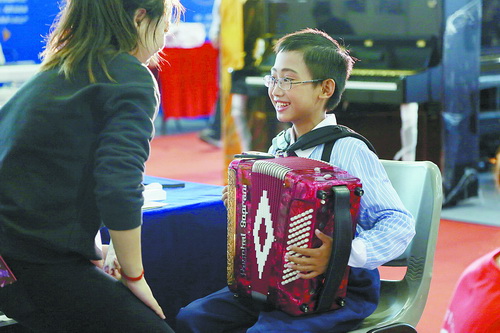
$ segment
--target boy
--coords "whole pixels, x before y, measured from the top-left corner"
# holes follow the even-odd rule
[[[350,270],[346,305],[338,310],[298,317],[292,317],[278,310],[266,312],[256,309],[251,301],[236,297],[226,288],[196,301],[181,310],[178,316],[177,332],[231,332],[235,331],[260,332],[346,332],[355,328],[374,311],[378,303],[380,282],[377,267],[397,257],[404,251],[414,235],[414,219],[404,207],[391,185],[383,168],[377,157],[362,140],[351,137],[338,139],[331,152],[329,162],[361,179],[365,193],[361,201],[359,219],[349,261]],[[327,115],[327,111],[334,109],[339,102],[354,61],[330,36],[317,30],[307,29],[284,36],[275,46],[276,58],[274,66],[265,80],[270,98],[276,110],[278,121],[291,122],[293,126],[275,138],[269,152],[275,154],[285,150],[301,136],[316,128],[336,124],[335,115]],[[309,279],[324,273],[329,260],[332,239],[316,229],[316,234],[323,242],[321,247],[313,249],[290,248],[306,258],[289,257],[295,263],[290,268],[302,271],[301,278]],[[295,151],[295,155],[321,160],[324,143],[308,149]],[[228,194],[224,191],[223,200]]]

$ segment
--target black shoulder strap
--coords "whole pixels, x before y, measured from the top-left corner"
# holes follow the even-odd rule
[[[332,152],[335,141],[332,141],[325,144],[323,150],[321,160],[328,163],[330,162],[331,152]]]
[[[377,153],[374,147],[369,140],[365,138],[365,137],[346,126],[340,125],[336,125],[341,129],[338,131],[330,138],[328,140],[325,144],[322,155],[321,160],[329,163],[332,150],[334,145],[337,140],[346,137],[354,137],[364,142],[372,152]]]
[[[288,147],[286,151],[291,152],[299,149],[304,150],[321,144],[325,144],[322,157],[323,161],[329,162],[331,153],[333,146],[338,139],[349,136],[357,138],[361,140],[375,153],[376,153],[375,149],[371,143],[364,137],[360,134],[345,126],[341,125],[332,125],[318,128],[307,133],[302,136],[293,144]]]

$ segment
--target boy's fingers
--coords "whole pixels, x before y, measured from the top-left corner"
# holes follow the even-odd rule
[[[315,271],[312,271],[308,273],[300,273],[299,276],[300,278],[305,279],[309,279],[314,278],[320,275],[320,273]]]
[[[295,256],[287,256],[286,259],[295,264],[299,265],[303,265],[307,264],[307,260],[308,259]]]
[[[292,251],[302,255],[308,256],[310,257],[314,255],[317,250],[318,249],[302,248],[295,246],[291,246],[288,251]]]
[[[302,272],[306,272],[313,271],[316,267],[313,265],[307,265],[309,264],[304,265],[298,264],[288,264],[287,267],[294,270]]]
[[[316,229],[315,232],[316,236],[324,243],[329,243],[333,242],[333,239],[322,232],[318,229]]]

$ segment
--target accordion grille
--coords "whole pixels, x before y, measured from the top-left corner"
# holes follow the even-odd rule
[[[254,163],[252,167],[252,171],[258,173],[270,176],[280,180],[284,180],[287,173],[294,169],[292,168],[282,165],[264,160],[259,160]]]

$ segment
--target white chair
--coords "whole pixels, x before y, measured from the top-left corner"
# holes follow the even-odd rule
[[[414,215],[416,222],[416,235],[407,249],[400,257],[384,265],[389,266],[408,267],[403,280],[382,280],[380,302],[374,313],[363,321],[362,326],[351,333],[373,333],[386,332],[396,333],[417,332],[414,328],[420,319],[426,303],[429,291],[442,204],[442,183],[440,170],[434,163],[427,161],[420,161],[414,162],[382,160],[391,182],[405,206]]]

